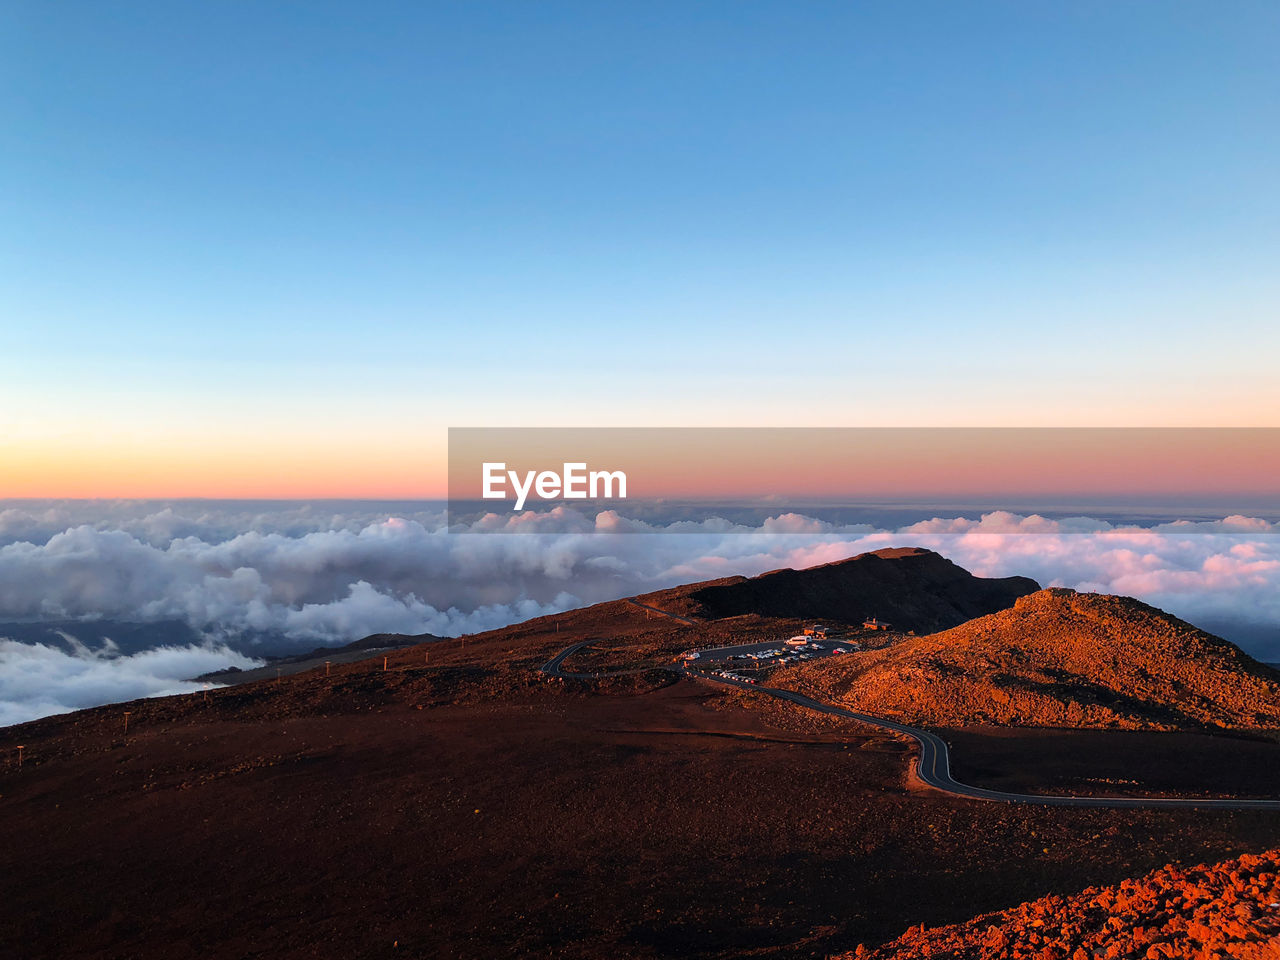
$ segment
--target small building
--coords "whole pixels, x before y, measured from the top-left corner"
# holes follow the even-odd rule
[[[804,628],[803,633],[807,636],[818,638],[826,638],[829,629],[825,626],[816,624]]]
[[[890,624],[879,620],[873,617],[863,622],[863,628],[875,631],[886,631],[892,629]]]

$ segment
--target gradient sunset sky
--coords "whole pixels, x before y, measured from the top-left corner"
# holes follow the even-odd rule
[[[0,8],[0,343],[0,496],[443,496],[449,426],[1162,426],[1280,426],[1280,60],[1280,7],[1273,3],[553,3],[17,3]]]

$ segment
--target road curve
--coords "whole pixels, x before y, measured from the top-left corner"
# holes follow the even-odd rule
[[[697,622],[693,620],[661,609],[641,602],[634,598],[628,598],[627,602],[635,606],[677,621],[683,624],[691,626],[696,626]]]
[[[910,737],[919,745],[919,755],[915,763],[915,773],[922,782],[939,791],[971,799],[1028,805],[1111,808],[1206,808],[1236,810],[1259,809],[1280,809],[1280,800],[1263,799],[1135,797],[1091,797],[1011,793],[974,786],[957,781],[951,774],[948,744],[940,737],[926,730],[819,701],[798,692],[756,684],[689,669],[683,664],[674,664],[661,668],[645,668],[613,672],[579,673],[567,672],[562,669],[564,659],[598,640],[590,639],[567,647],[541,667],[541,672],[550,676],[589,679],[643,672],[647,669],[666,669],[688,677],[765,694],[823,714],[845,718]]]
[[[672,667],[644,667],[613,671],[579,672],[566,671],[562,669],[563,661],[569,656],[581,649],[597,642],[599,638],[593,638],[572,645],[563,650],[541,667],[540,672],[552,677],[579,679],[597,679],[614,676],[634,675],[658,669],[672,670]]]

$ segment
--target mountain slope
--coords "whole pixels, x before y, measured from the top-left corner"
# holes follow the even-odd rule
[[[921,632],[944,629],[1011,606],[1016,599],[1040,588],[1032,579],[1021,577],[994,579],[978,578],[933,551],[917,548],[894,548],[863,554],[844,560],[801,570],[782,569],[750,578],[738,577],[692,585],[665,593],[685,599],[684,611],[714,620],[747,614],[784,618],[807,618],[856,624],[873,617],[889,622],[896,630]]]
[[[1280,727],[1280,673],[1248,657],[1234,645],[1134,599],[1051,589],[1021,597],[1013,607],[929,636],[905,639],[885,649],[812,664],[789,672],[789,681],[862,710],[938,725],[989,723],[1032,726],[1192,728],[1205,726]]]

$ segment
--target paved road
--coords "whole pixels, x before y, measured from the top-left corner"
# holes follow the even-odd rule
[[[765,694],[823,714],[842,717],[907,736],[915,740],[920,750],[915,766],[917,776],[924,783],[940,791],[972,799],[1029,805],[1114,808],[1159,808],[1280,809],[1280,800],[1258,799],[1206,799],[1151,797],[1091,797],[1019,794],[977,787],[955,780],[950,771],[949,748],[942,738],[929,731],[819,701],[797,692],[704,673],[683,664],[672,664],[664,668],[685,676]],[[542,672],[551,676],[587,679],[642,672],[642,669],[613,672],[581,673],[566,672],[561,668],[565,659],[597,640],[593,639],[575,644],[560,652],[541,668]],[[703,656],[716,653],[724,647],[703,651]],[[668,614],[675,619],[691,624],[687,619]],[[638,604],[660,613],[664,611]]]
[[[577,643],[563,650],[540,668],[541,672],[550,676],[578,679],[598,679],[606,677],[631,675],[649,672],[656,669],[673,669],[669,667],[654,667],[650,666],[623,670],[587,672],[578,672],[566,671],[562,669],[563,660],[580,650],[598,641],[599,637]]]
[[[633,598],[628,598],[627,602],[633,605],[641,608],[661,615],[677,621],[685,625],[696,626],[697,622],[693,620],[661,609],[641,602]]]
[[[920,746],[920,755],[916,762],[916,773],[921,781],[944,792],[975,799],[1045,806],[1125,808],[1176,807],[1234,809],[1280,809],[1280,800],[1256,799],[1211,799],[1144,797],[1090,797],[1018,794],[977,787],[955,780],[950,771],[949,748],[942,738],[929,731],[819,701],[794,691],[754,684],[686,669],[684,673],[708,681],[760,692],[824,714],[842,717],[909,736]]]

